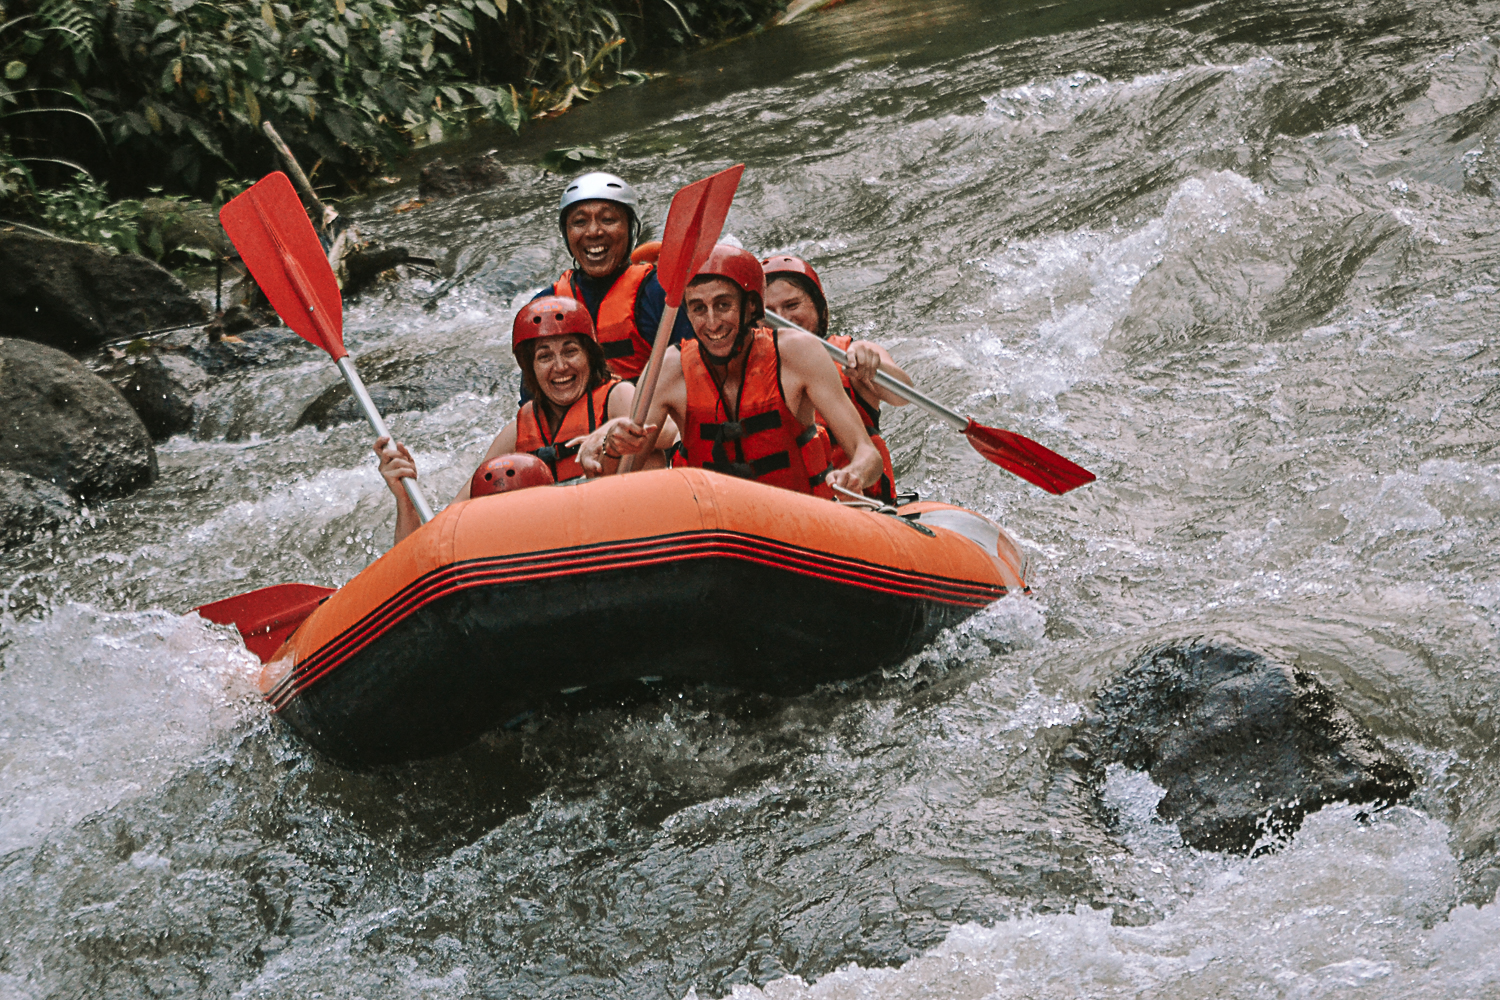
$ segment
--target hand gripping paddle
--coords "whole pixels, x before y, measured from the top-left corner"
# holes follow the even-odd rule
[[[638,426],[644,426],[659,377],[660,369],[681,304],[686,284],[707,259],[718,240],[744,168],[739,164],[684,187],[678,191],[671,202],[655,273],[666,294],[666,307],[659,323],[649,361],[639,380],[630,418]],[[631,472],[636,455],[627,455],[622,459],[618,470],[621,474]]]
[[[389,431],[357,372],[342,342],[342,301],[339,286],[301,202],[286,174],[274,172],[225,205],[220,212],[221,223],[256,281],[280,317],[303,339],[323,349],[334,359],[377,437],[390,437]],[[434,517],[414,478],[402,479],[404,488],[424,524]]]
[[[326,351],[334,359],[378,437],[390,436],[388,429],[358,375],[342,341],[342,298],[336,279],[301,202],[286,175],[276,171],[224,206],[220,214],[221,223],[256,281],[284,322],[304,339]],[[308,584],[283,584],[224,599],[196,609],[206,620],[237,626],[249,649],[265,663],[295,629],[333,590]],[[402,483],[424,524],[434,516],[415,481],[409,477]]]
[[[1010,431],[981,425],[881,371],[876,371],[875,380],[881,387],[946,421],[964,433],[973,448],[991,462],[1053,494],[1061,494],[1095,480],[1095,475],[1035,441]],[[765,317],[778,327],[810,332],[768,309]],[[847,364],[849,360],[846,351],[819,337],[824,347],[840,363]]]

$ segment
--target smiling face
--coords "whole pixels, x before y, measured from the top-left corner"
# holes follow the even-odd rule
[[[713,277],[694,281],[685,291],[683,304],[702,349],[717,357],[725,357],[730,354],[743,323],[743,304],[745,296],[740,287],[727,279]]]
[[[568,335],[544,337],[535,342],[532,366],[533,375],[543,394],[555,406],[565,409],[578,400],[587,390],[590,372],[590,359],[578,335]]]
[[[629,251],[630,226],[628,212],[617,203],[603,200],[588,200],[571,207],[567,214],[565,227],[567,243],[572,255],[586,274],[595,278],[605,278],[617,273],[625,266]]]
[[[811,295],[794,280],[773,277],[769,281],[765,295],[767,311],[776,313],[807,330],[821,335],[827,331],[822,328],[824,321]]]

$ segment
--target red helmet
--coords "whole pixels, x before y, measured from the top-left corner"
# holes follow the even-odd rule
[[[556,296],[545,296],[530,302],[521,309],[514,320],[512,342],[513,351],[524,342],[551,336],[578,334],[596,340],[594,325],[586,306],[571,298]]]
[[[804,259],[790,255],[775,255],[761,260],[763,271],[768,281],[775,275],[783,273],[792,273],[801,275],[809,279],[820,295],[825,294],[818,274]]]
[[[754,294],[763,300],[766,284],[765,274],[759,261],[750,253],[742,248],[722,243],[715,245],[709,256],[695,276],[714,276],[724,278],[739,286],[746,292]]]
[[[545,462],[533,455],[525,453],[514,453],[500,456],[483,463],[476,471],[471,480],[470,497],[475,498],[538,486],[552,485],[555,481],[553,475]]]

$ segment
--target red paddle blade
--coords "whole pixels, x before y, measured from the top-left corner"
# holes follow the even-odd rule
[[[328,352],[336,360],[348,354],[342,343],[342,301],[339,286],[305,210],[286,174],[274,172],[225,205],[220,212],[221,223],[256,281],[282,320],[304,339]]]
[[[666,293],[666,305],[674,308],[680,306],[684,290],[689,279],[705,262],[718,240],[744,168],[742,163],[679,189],[672,199],[666,224],[656,274]]]
[[[217,623],[234,625],[240,632],[248,649],[259,657],[262,663],[267,662],[291,634],[335,589],[307,584],[283,584],[264,588],[208,604],[195,609],[203,618]]]
[[[977,452],[999,466],[1053,494],[1061,494],[1096,480],[1094,474],[1035,441],[1010,431],[980,425],[971,418],[964,433]]]

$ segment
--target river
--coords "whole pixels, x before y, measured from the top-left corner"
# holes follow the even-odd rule
[[[385,352],[431,371],[468,371],[439,406],[390,419],[415,452],[430,497],[451,496],[515,404],[508,321],[515,305],[565,264],[553,214],[560,180],[529,165],[548,147],[587,141],[641,188],[657,226],[676,186],[739,161],[748,168],[726,228],[748,246],[810,257],[829,287],[836,328],[881,340],[929,393],[1048,444],[1099,474],[1092,486],[1053,498],[988,465],[947,429],[909,408],[885,415],[901,486],[978,509],[1009,528],[1032,556],[1034,597],[1005,599],[895,671],[790,700],[667,685],[625,699],[559,702],[447,759],[359,774],[320,760],[254,694],[255,663],[231,633],[182,613],[196,604],[274,582],[342,583],[387,547],[393,514],[361,424],[296,427],[299,414],[338,377],[320,354],[252,333],[251,360],[221,378],[194,431],[160,446],[160,481],[0,560],[0,996],[277,998],[876,997],[1446,998],[1500,996],[1500,751],[1496,737],[1500,373],[1491,310],[1500,297],[1496,140],[1500,140],[1500,3],[1238,0],[1201,4],[860,0],[682,61],[517,138],[474,136],[514,166],[509,186],[396,215],[405,187],[354,209],[365,229],[436,257],[452,288],[425,279],[384,286],[349,306],[347,340],[356,356]],[[1312,815],[1288,847],[1250,859],[1188,849],[1151,811],[1162,790],[1117,768],[1103,791],[1113,824],[1053,792],[1054,756],[1097,688],[1147,645],[1218,635],[1308,667],[1419,777],[1412,800],[1372,816],[1339,806]]]

